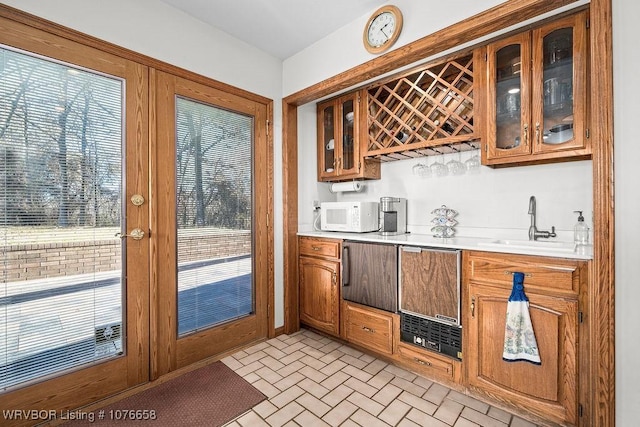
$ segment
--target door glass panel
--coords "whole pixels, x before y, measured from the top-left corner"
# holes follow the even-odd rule
[[[0,49],[0,231],[2,282],[0,286],[0,391],[123,354],[124,328],[123,321],[123,242],[114,235],[122,231],[123,143],[123,106],[124,86],[122,80],[16,51]]]
[[[354,101],[350,99],[342,102],[342,127],[343,131],[342,166],[342,170],[350,170],[354,168],[354,137],[355,139],[354,130]]]
[[[323,132],[324,140],[323,138],[324,147],[323,151],[324,155],[324,172],[334,172],[335,154],[335,144],[334,137],[335,139],[334,120],[334,110],[333,106],[327,106],[323,111],[322,116],[324,121],[323,126]]]
[[[544,37],[543,48],[544,61],[543,66],[543,140],[544,144],[559,144],[573,139],[573,28],[561,28]]]
[[[176,175],[178,287],[178,335],[181,336],[254,313],[254,289],[252,275],[252,174],[253,118],[234,112],[178,97],[176,124]]]
[[[522,127],[521,112],[521,91],[522,87],[521,72],[521,47],[518,43],[504,47],[497,51],[496,56],[496,133],[496,147],[500,149],[510,149],[515,148],[521,145],[521,131]]]

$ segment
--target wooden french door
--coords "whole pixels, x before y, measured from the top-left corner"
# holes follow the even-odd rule
[[[2,284],[0,326],[3,339],[0,397],[5,425],[32,425],[49,417],[58,419],[65,410],[77,408],[149,380],[149,224],[148,67],[4,18],[0,18],[2,114],[3,122],[2,151],[14,155],[3,158],[3,176],[14,183],[3,187],[3,209],[21,208],[2,221],[4,271]],[[135,228],[143,233],[135,238],[129,237]]]
[[[232,93],[157,70],[151,75],[156,121],[152,165],[152,189],[154,199],[152,251],[155,255],[151,310],[151,379],[184,366],[267,336],[268,276],[268,182],[267,105],[248,99],[240,93]]]

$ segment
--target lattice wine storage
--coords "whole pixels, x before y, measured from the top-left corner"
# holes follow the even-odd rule
[[[368,138],[364,155],[386,161],[477,148],[479,136],[474,128],[474,72],[473,65],[474,55],[471,53],[466,55],[415,70],[367,89],[367,114]]]

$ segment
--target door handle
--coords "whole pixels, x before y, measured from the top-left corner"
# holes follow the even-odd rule
[[[343,246],[342,261],[342,265],[343,269],[342,274],[342,285],[344,286],[348,286],[350,285],[349,281],[350,271],[349,250],[349,246]]]
[[[134,194],[130,199],[133,205],[137,206],[141,206],[145,201],[144,197],[142,195],[138,194]]]
[[[130,234],[124,234],[119,232],[115,234],[115,237],[118,237],[122,239],[129,237],[133,238],[135,240],[140,240],[144,237],[145,233],[142,229],[138,228],[133,228],[135,229],[131,230]]]

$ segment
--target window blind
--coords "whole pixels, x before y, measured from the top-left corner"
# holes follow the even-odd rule
[[[176,197],[178,256],[178,334],[181,336],[254,313],[254,290],[252,276],[252,162],[253,118],[234,112],[181,97],[176,97]]]
[[[122,210],[123,80],[18,51],[0,48],[0,217],[0,240],[3,268],[0,289],[0,391],[122,354],[124,329],[123,320],[122,242],[113,236],[121,230]]]

